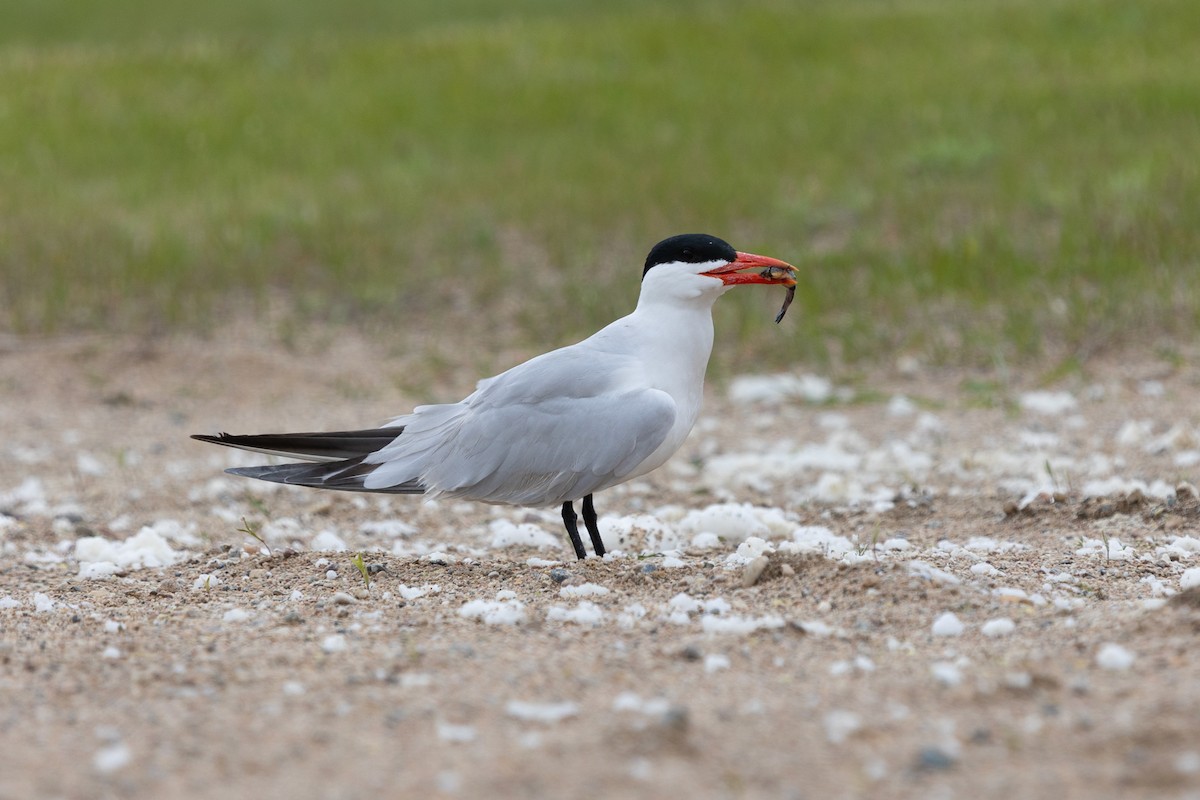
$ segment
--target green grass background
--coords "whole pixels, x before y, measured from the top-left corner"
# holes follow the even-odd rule
[[[182,2],[11,0],[0,5],[0,329],[16,331],[199,329],[258,315],[290,336],[303,336],[308,321],[352,321],[403,343],[418,334],[473,354],[560,344],[585,334],[633,306],[643,254],[661,237],[686,230],[717,233],[738,247],[790,260],[803,272],[795,306],[779,329],[771,321],[783,293],[760,288],[733,292],[718,304],[718,335],[727,360],[748,356],[774,363],[888,358],[900,351],[956,363],[1064,352],[1085,356],[1117,343],[1195,336],[1200,316],[1200,4],[1193,0],[869,0],[714,3],[539,0],[409,0]]]

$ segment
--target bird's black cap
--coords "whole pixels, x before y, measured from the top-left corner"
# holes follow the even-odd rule
[[[712,261],[733,262],[738,256],[732,246],[718,237],[706,234],[680,234],[661,241],[651,249],[646,259],[642,277],[654,266],[673,262],[700,263]]]

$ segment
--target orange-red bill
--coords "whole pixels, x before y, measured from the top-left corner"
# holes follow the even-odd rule
[[[751,253],[737,252],[735,260],[703,274],[720,279],[726,285],[757,284],[795,286],[795,267],[780,260]],[[759,272],[748,272],[755,269]]]
[[[735,260],[727,264],[704,273],[707,276],[719,278],[726,286],[750,284],[777,285],[787,286],[787,293],[781,308],[775,319],[777,324],[782,320],[794,298],[796,282],[794,266],[780,260],[751,253],[737,252]]]

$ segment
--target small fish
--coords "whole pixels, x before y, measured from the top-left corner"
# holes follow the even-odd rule
[[[786,295],[780,310],[775,319],[776,324],[780,323],[787,311],[794,298],[795,292],[795,285],[788,286]]]
[[[794,273],[787,269],[776,267],[768,267],[759,272],[760,276],[769,280],[773,280],[792,279],[792,283],[787,288],[787,292],[781,308],[775,319],[776,324],[780,323],[786,313],[794,298],[795,290]]]

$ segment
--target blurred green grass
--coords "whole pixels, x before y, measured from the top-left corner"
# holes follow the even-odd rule
[[[795,306],[778,330],[771,322],[780,293],[743,289],[718,304],[718,335],[726,357],[855,361],[910,351],[951,363],[1035,356],[1050,350],[1086,355],[1115,343],[1196,334],[1200,310],[1200,6],[1192,0],[980,0],[702,3],[552,2],[545,0],[331,4],[253,0],[204,4],[12,0],[0,7],[0,328],[20,332],[201,328],[260,314],[299,337],[310,320],[355,320],[403,343],[417,335],[466,351],[545,346],[581,336],[632,307],[644,252],[663,236],[698,229],[797,264],[804,271]]]

